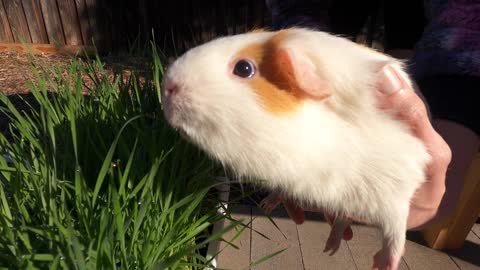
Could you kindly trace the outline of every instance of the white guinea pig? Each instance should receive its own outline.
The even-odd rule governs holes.
[[[397,269],[404,247],[409,203],[415,191],[426,180],[425,169],[430,157],[423,143],[412,134],[407,126],[392,115],[377,108],[375,94],[379,71],[388,64],[410,83],[401,63],[395,59],[360,46],[348,40],[325,33],[296,28],[274,32],[259,31],[217,39],[190,50],[173,63],[164,76],[162,88],[162,104],[167,121],[187,138],[240,176],[265,180],[266,187],[302,204],[321,208],[337,217],[327,248],[336,251],[349,216],[381,227],[383,234],[383,248],[374,256],[374,267],[381,269]]]

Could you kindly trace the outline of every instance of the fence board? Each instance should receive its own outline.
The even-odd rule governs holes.
[[[91,39],[92,41],[92,33],[90,27],[88,13],[86,4],[85,0],[75,0],[75,2],[77,10],[78,19],[79,21],[82,38],[83,44],[87,45],[91,45],[92,44]]]
[[[97,47],[100,43],[100,39],[101,39],[99,28],[99,16],[97,10],[97,0],[85,0],[86,13],[88,18],[88,24],[90,27],[90,32],[89,34],[90,40],[91,38]],[[92,42],[91,40],[88,42]]]
[[[49,41],[50,44],[61,45],[65,45],[65,38],[63,32],[62,24],[59,16],[57,4],[55,0],[40,0],[41,7],[46,29]]]
[[[22,0],[23,7],[28,25],[29,30],[31,38],[33,43],[48,43],[48,38],[40,6],[40,0]]]
[[[265,17],[264,15],[265,9],[265,5],[264,1],[259,1],[253,0],[253,2],[251,2],[251,6],[254,14],[252,20],[253,23],[252,28],[259,28],[263,27],[265,23],[264,21]]]
[[[123,36],[124,36],[124,32],[127,28],[128,23],[124,19],[125,10],[138,11],[138,1],[131,1],[136,3],[136,5],[130,8],[125,1],[121,2],[117,2],[117,4],[110,4],[113,2],[103,2],[100,7],[102,12],[105,12],[106,16],[102,24],[103,29],[104,33],[109,33],[104,37],[109,37],[111,42],[107,49],[109,50],[113,48],[114,44],[120,44]],[[137,19],[134,24],[137,24],[141,20]]]
[[[152,29],[156,34],[156,41],[165,46],[169,55],[173,50],[180,54],[194,45],[210,40],[218,35],[232,34],[249,30],[253,25],[261,26],[263,9],[264,1],[244,0],[231,2],[220,0],[202,2],[187,0],[168,1],[164,3],[156,0],[142,0],[136,1],[122,0],[0,0],[0,42],[18,42],[17,34],[23,36],[27,42],[39,44],[70,45],[90,45],[94,44],[102,51],[131,49],[133,44],[138,49],[146,49],[151,38]],[[164,13],[159,18],[158,13]]]
[[[226,35],[227,31],[227,25],[225,20],[225,16],[215,16],[216,24],[216,33],[223,36]],[[220,14],[224,14],[224,12],[226,9],[226,5],[225,1],[221,1],[217,7],[219,10]]]
[[[83,42],[78,18],[75,4],[74,0],[57,0],[58,8],[63,27],[66,43],[68,45],[81,45]]]
[[[10,26],[6,12],[3,4],[3,0],[0,0],[0,20],[2,27],[0,27],[0,41],[5,42],[14,42],[14,40],[13,35],[11,31]]]
[[[5,9],[10,25],[14,38],[15,42],[20,42],[22,37],[25,42],[30,43],[32,42],[28,28],[28,26],[23,9],[22,5],[21,0],[10,0],[8,1],[4,1],[4,5]]]
[[[247,6],[243,3],[239,1],[232,1],[233,7],[234,5],[233,12],[233,17],[237,19],[235,24],[235,33],[242,33],[246,31],[247,27],[246,22],[247,10]]]
[[[112,23],[111,18],[107,11],[107,4],[105,0],[100,1],[94,0],[85,0],[86,5],[89,18],[90,27],[95,45],[97,47],[102,51],[108,51],[111,47],[111,35],[112,37],[111,27]],[[131,10],[127,12],[132,12]]]

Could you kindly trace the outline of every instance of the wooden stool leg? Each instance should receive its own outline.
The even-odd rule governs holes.
[[[454,213],[447,221],[440,225],[435,225],[425,229],[422,233],[429,246],[434,249],[459,249],[463,244],[467,235],[473,226],[480,213],[480,153],[477,153],[471,165],[464,183],[464,186],[459,199],[459,202]]]

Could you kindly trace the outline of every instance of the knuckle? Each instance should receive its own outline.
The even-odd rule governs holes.
[[[418,116],[419,116],[423,117],[427,115],[427,112],[425,104],[419,99],[417,98],[412,102],[411,107],[412,112]]]
[[[416,102],[412,102],[414,103],[406,104],[406,106],[404,112],[404,116],[411,121],[414,122],[421,120],[424,120],[428,118],[425,105],[422,103]]]
[[[402,94],[393,105],[396,107],[400,117],[414,122],[418,119],[424,119],[428,118],[426,107],[422,100],[414,93],[403,91],[406,92]]]
[[[441,163],[447,166],[449,164],[450,164],[452,157],[452,153],[450,147],[446,146],[440,151],[439,160]]]
[[[448,166],[450,163],[452,159],[452,153],[451,149],[447,143],[438,135],[440,142],[438,148],[437,147],[436,159],[438,163],[444,166]]]

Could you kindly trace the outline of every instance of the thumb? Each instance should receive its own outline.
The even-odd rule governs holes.
[[[413,132],[419,135],[423,133],[426,128],[430,127],[430,123],[426,107],[423,101],[409,85],[404,78],[392,67],[390,65],[386,65],[380,72],[380,80],[377,93],[380,108],[384,110],[389,111],[401,120],[406,122],[412,128]]]

